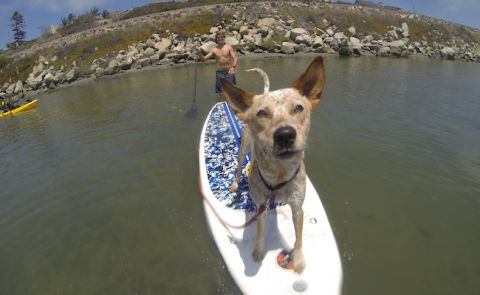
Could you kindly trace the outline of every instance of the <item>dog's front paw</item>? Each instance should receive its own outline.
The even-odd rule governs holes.
[[[301,249],[299,250],[295,250],[292,252],[292,256],[293,264],[294,271],[300,274],[302,273],[306,265],[304,259],[303,253]]]
[[[238,185],[237,181],[234,181],[230,187],[230,192],[232,192],[232,193],[237,191],[238,187]]]
[[[258,262],[262,261],[264,259],[265,253],[263,249],[261,249],[255,248],[255,249],[252,254],[254,260]]]

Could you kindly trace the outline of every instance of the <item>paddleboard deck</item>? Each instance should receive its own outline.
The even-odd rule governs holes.
[[[266,255],[262,262],[254,261],[252,255],[256,238],[256,224],[243,228],[236,228],[229,225],[241,225],[255,215],[255,205],[248,193],[248,178],[245,174],[245,160],[238,194],[229,192],[229,188],[234,179],[243,125],[224,101],[216,104],[209,113],[202,130],[199,147],[199,160],[200,172],[199,187],[203,197],[204,208],[209,227],[219,250],[231,275],[242,292],[246,294],[341,294],[342,276],[341,261],[335,239],[326,214],[317,192],[307,176],[306,194],[304,205],[303,249],[306,267],[302,275],[281,267],[277,262],[277,256],[283,249],[292,250],[295,240],[295,235],[290,207],[282,204],[272,204],[269,209],[265,231],[265,245]]]

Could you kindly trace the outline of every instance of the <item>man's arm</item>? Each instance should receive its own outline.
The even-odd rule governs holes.
[[[202,51],[202,49],[200,48],[198,48],[198,53],[201,61],[204,61],[211,58],[214,54],[212,49],[207,55],[203,56]]]
[[[235,74],[235,69],[237,65],[238,61],[238,59],[232,46],[229,46],[229,53],[233,60],[232,63],[232,67],[229,71],[230,74]]]

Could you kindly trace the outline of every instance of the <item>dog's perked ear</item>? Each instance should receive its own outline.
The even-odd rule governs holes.
[[[304,73],[293,83],[292,87],[299,91],[301,95],[305,96],[309,100],[312,107],[312,110],[319,104],[325,81],[325,71],[324,66],[323,59],[320,55],[319,57],[315,58]]]
[[[225,78],[221,78],[220,83],[221,81],[222,87],[222,91],[226,98],[228,103],[235,111],[240,113],[244,112],[252,105],[255,94],[247,90],[245,90],[236,86]]]

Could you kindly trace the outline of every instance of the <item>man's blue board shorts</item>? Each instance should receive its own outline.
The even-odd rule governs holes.
[[[230,74],[229,75],[228,70],[217,70],[216,73],[215,94],[216,92],[217,94],[222,92],[222,86],[219,79],[224,78],[236,85],[236,81],[235,76],[234,74]]]

